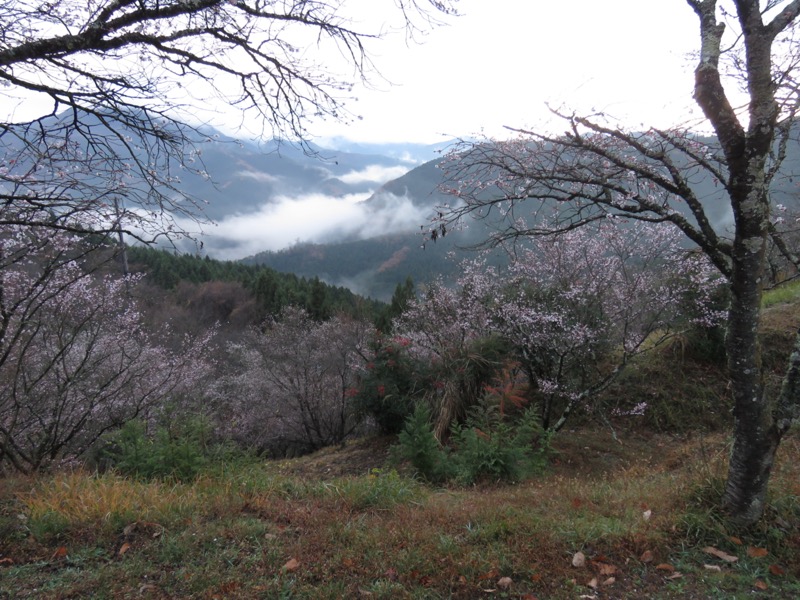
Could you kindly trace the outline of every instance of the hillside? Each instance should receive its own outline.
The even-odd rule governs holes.
[[[675,421],[667,428],[642,416],[617,415],[603,425],[589,418],[554,437],[546,470],[528,481],[500,484],[488,480],[471,487],[424,485],[405,464],[390,460],[392,438],[366,438],[293,460],[265,461],[220,456],[193,481],[145,480],[74,470],[4,478],[0,493],[0,597],[51,599],[70,597],[221,598],[416,598],[613,599],[788,598],[800,595],[800,539],[797,535],[800,442],[795,435],[785,438],[773,471],[770,499],[763,521],[746,531],[730,530],[717,508],[723,484],[729,442],[726,430],[703,428],[689,407],[699,389],[718,400],[699,405],[717,416],[714,427],[726,427],[725,384],[720,368],[679,342],[650,356],[614,394],[642,395],[653,407],[671,405]],[[768,368],[777,374],[796,327],[797,285],[788,292],[768,295],[763,330]],[[661,398],[651,395],[654,390],[670,390]]]

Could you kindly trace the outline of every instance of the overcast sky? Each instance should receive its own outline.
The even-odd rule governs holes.
[[[389,83],[377,81],[378,90],[357,90],[359,100],[348,107],[363,118],[351,125],[325,124],[312,128],[322,136],[341,136],[361,141],[394,141],[435,142],[447,138],[480,134],[498,135],[504,127],[547,127],[547,104],[583,110],[603,110],[635,126],[644,123],[663,126],[686,121],[691,114],[697,115],[692,98],[694,60],[690,53],[698,48],[699,27],[696,16],[684,0],[564,0],[556,1],[506,0],[460,0],[461,17],[448,19],[448,25],[431,31],[422,44],[408,47],[399,35],[372,44],[375,64]],[[365,2],[363,11],[381,5]]]

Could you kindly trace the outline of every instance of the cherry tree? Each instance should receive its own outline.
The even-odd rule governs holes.
[[[396,339],[402,340],[404,349],[416,364],[426,366],[426,377],[433,380],[427,400],[432,406],[435,421],[434,432],[439,440],[446,438],[453,423],[464,418],[467,410],[478,401],[495,371],[501,367],[506,353],[501,340],[493,338],[492,315],[490,306],[486,299],[494,282],[500,278],[493,269],[480,262],[467,262],[462,264],[464,272],[455,287],[446,285],[443,281],[436,281],[426,287],[420,298],[410,300],[402,314],[394,321],[392,328]]]
[[[297,451],[306,452],[330,445],[341,443],[354,432],[358,424],[350,392],[355,386],[358,372],[363,366],[370,327],[359,321],[339,316],[319,323],[302,309],[290,306],[282,310],[274,322],[269,322],[261,329],[252,331],[243,341],[229,345],[229,352],[238,367],[221,378],[215,395],[218,413],[226,420],[224,434],[258,450],[281,454]]]
[[[588,116],[556,111],[563,121],[565,133],[557,136],[522,130],[514,140],[466,145],[454,152],[448,165],[453,183],[449,189],[458,199],[450,211],[446,209],[436,231],[442,233],[466,215],[495,219],[494,241],[562,233],[616,215],[647,222],[671,224],[693,243],[729,282],[731,299],[727,324],[728,369],[735,402],[734,440],[723,504],[733,523],[748,526],[763,514],[768,483],[777,447],[798,413],[800,402],[800,336],[789,363],[781,393],[771,398],[765,389],[758,335],[762,292],[768,275],[766,258],[771,244],[796,269],[799,258],[773,225],[771,195],[782,175],[787,148],[796,129],[795,116],[799,100],[797,84],[799,0],[685,0],[698,19],[698,49],[693,96],[716,137],[708,140],[686,129],[631,131],[600,114]],[[714,221],[715,210],[726,207],[733,231],[722,230]],[[559,219],[544,226],[536,215],[558,208]],[[734,89],[748,96],[740,110],[732,99]]]
[[[713,308],[712,298],[721,280],[706,258],[682,249],[678,232],[667,228],[651,228],[635,222],[617,223],[607,219],[592,226],[573,230],[518,247],[508,268],[494,267],[482,259],[462,263],[463,273],[456,288],[434,286],[396,321],[397,333],[410,341],[410,350],[420,358],[440,362],[475,351],[478,340],[495,337],[505,352],[493,357],[490,374],[499,372],[504,360],[516,362],[526,377],[530,396],[538,402],[543,429],[560,430],[577,407],[591,408],[591,401],[615,379],[633,357],[656,346],[687,327],[715,325],[723,315]],[[457,415],[452,411],[445,418],[447,428]]]
[[[202,370],[195,341],[187,339],[177,351],[170,351],[155,342],[141,326],[141,317],[128,292],[136,280],[100,276],[84,269],[85,262],[94,258],[93,246],[73,237],[59,234],[43,239],[24,227],[4,227],[0,239],[0,382],[0,462],[23,472],[35,471],[54,461],[76,458],[86,451],[103,433],[160,406],[166,400],[190,388],[201,378]]]

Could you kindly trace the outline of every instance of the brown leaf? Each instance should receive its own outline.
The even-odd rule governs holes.
[[[739,546],[743,545],[743,543],[741,539],[735,536],[731,536],[729,539],[732,543]]]
[[[708,546],[702,549],[706,553],[716,557],[726,562],[732,563],[738,561],[738,557],[729,554],[714,547]]]
[[[499,571],[497,569],[493,569],[479,577],[479,580],[495,579],[499,575]]]
[[[581,568],[585,567],[586,563],[586,559],[584,554],[579,551],[574,554],[572,558],[572,566],[574,567]]]
[[[718,572],[721,572],[722,568],[718,565],[703,564],[704,568],[707,570]]]
[[[752,558],[759,558],[767,556],[768,552],[766,548],[756,547],[747,547],[747,555]]]
[[[599,575],[604,576],[608,576],[613,575],[617,572],[617,568],[613,565],[605,563],[594,563],[598,568]]]
[[[433,579],[429,576],[427,575],[423,575],[423,576],[419,578],[418,583],[424,587],[428,587],[433,583]]]
[[[9,558],[10,557],[6,557],[1,559],[0,560],[0,566],[9,565],[13,565],[14,563],[13,559]]]
[[[640,558],[641,562],[648,563],[652,562],[654,559],[654,555],[652,551],[648,550],[646,550],[641,556]]]
[[[762,591],[764,591],[768,589],[768,587],[767,583],[762,580],[759,579],[755,581],[754,586],[758,589]]]
[[[779,565],[773,564],[769,566],[769,573],[775,576],[781,576],[785,575],[785,570],[781,567]]]
[[[580,498],[574,497],[571,501],[572,507],[575,509],[581,508],[582,502]]]
[[[587,584],[587,586],[595,590],[598,586],[598,579],[596,578],[592,578]]]
[[[538,600],[538,598],[532,594],[526,594],[522,596],[521,595],[520,600]]]
[[[513,584],[513,580],[509,577],[503,577],[498,580],[496,585],[500,588],[505,589],[507,589]]]
[[[670,580],[678,579],[683,577],[683,575],[679,572],[675,571],[675,572],[666,577],[665,579]]]
[[[294,558],[292,558],[283,565],[282,570],[289,572],[293,572],[298,570],[300,566],[300,562]]]
[[[118,551],[118,556],[122,556],[129,550],[131,546],[130,543],[126,542],[122,544],[122,545]]]
[[[393,582],[397,581],[399,577],[397,570],[393,568],[390,568],[385,571],[384,576],[388,579]]]
[[[602,586],[607,586],[605,587],[612,585],[616,582],[616,578],[614,577],[608,577],[607,579],[602,582]]]
[[[60,559],[66,557],[67,553],[67,550],[65,546],[61,546],[55,550],[50,560],[55,560]]]
[[[664,571],[673,572],[675,571],[675,568],[671,565],[667,563],[661,563],[655,566],[656,570],[660,570]]]

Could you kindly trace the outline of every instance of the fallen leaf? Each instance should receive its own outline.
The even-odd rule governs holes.
[[[671,565],[667,563],[661,563],[655,566],[656,570],[660,570],[664,571],[673,572],[675,571],[675,568]]]
[[[511,578],[507,577],[503,577],[497,581],[497,586],[503,589],[507,589],[513,584],[513,580]]]
[[[781,576],[785,575],[785,572],[783,568],[778,565],[774,564],[769,566],[769,573],[775,576]]]
[[[390,568],[385,571],[384,576],[388,579],[393,582],[397,581],[399,577],[397,570],[393,568]]]
[[[729,554],[714,547],[708,546],[702,549],[706,553],[716,557],[726,562],[734,563],[738,561],[738,557]]]
[[[534,582],[540,582],[542,579],[542,575],[538,573],[534,573],[536,574],[531,575],[530,579]]]
[[[521,595],[520,600],[537,600],[539,599],[535,596],[531,594],[526,594],[522,596]]]
[[[610,577],[608,578],[602,582],[602,586],[607,586],[605,587],[612,585],[616,582],[616,578],[614,577]]]
[[[577,509],[581,507],[582,503],[580,499],[576,497],[572,499],[571,503],[573,508]]]
[[[55,550],[50,560],[55,560],[63,558],[67,555],[67,550],[65,546],[61,546]]]
[[[716,565],[704,564],[704,568],[708,570],[717,572],[721,572],[722,568],[718,565]]]
[[[122,544],[122,545],[118,551],[118,556],[122,556],[131,548],[130,543],[126,542]]]
[[[139,595],[142,595],[146,592],[153,592],[157,590],[156,586],[152,584],[144,584],[139,587]]]
[[[499,575],[499,571],[497,569],[493,569],[479,577],[479,580],[495,579]]]
[[[594,563],[598,568],[599,575],[604,576],[609,576],[614,574],[617,572],[617,568],[613,565],[605,563]]]
[[[427,575],[423,575],[423,576],[419,578],[418,583],[424,587],[428,587],[433,583],[433,579],[429,576]]]
[[[586,559],[584,554],[579,551],[574,554],[572,558],[572,566],[574,567],[581,568],[585,567],[586,563]]]
[[[654,559],[654,555],[652,551],[648,550],[646,550],[641,556],[640,558],[641,562],[648,563],[652,562]]]
[[[735,536],[731,536],[729,539],[732,543],[739,546],[743,545],[743,543],[741,539]]]
[[[652,515],[652,510],[648,509],[642,513],[643,518],[645,521],[649,521]]]
[[[592,578],[587,584],[587,586],[595,590],[598,586],[598,579],[596,578]]]
[[[683,577],[683,575],[679,572],[675,571],[675,572],[665,578],[665,579],[670,580],[678,579]]]
[[[764,591],[768,589],[768,587],[767,583],[760,579],[755,581],[754,586],[756,588],[762,591]]]
[[[458,579],[458,583],[461,585],[467,585],[468,582],[465,576],[464,575],[460,575]]]
[[[14,563],[13,559],[6,557],[1,559],[0,560],[0,566],[5,565],[13,565]]]
[[[293,572],[298,570],[300,566],[300,562],[294,558],[292,558],[283,565],[282,570],[289,572]]]
[[[759,558],[767,556],[768,552],[766,548],[756,547],[747,547],[747,555],[752,558]]]

